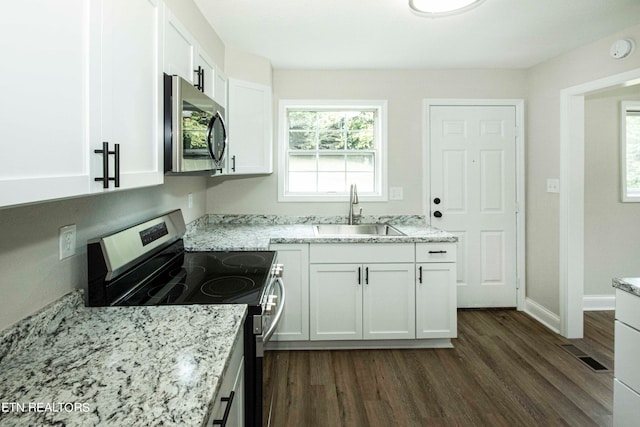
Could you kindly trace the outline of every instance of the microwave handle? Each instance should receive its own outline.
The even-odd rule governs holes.
[[[217,111],[212,117],[207,127],[206,137],[207,147],[211,158],[217,166],[219,165],[224,157],[224,153],[226,149],[227,141],[226,125],[222,116],[219,111]],[[216,120],[219,120],[221,124],[223,133],[223,145],[222,150],[220,154],[220,158],[216,158],[212,142],[213,126]]]

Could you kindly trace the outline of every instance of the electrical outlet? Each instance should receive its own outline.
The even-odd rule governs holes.
[[[61,261],[76,254],[76,224],[66,226],[59,228],[59,257]]]
[[[559,179],[547,179],[547,192],[552,193],[558,193],[560,192],[559,183]]]

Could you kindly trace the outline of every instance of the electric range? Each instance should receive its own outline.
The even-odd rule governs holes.
[[[177,210],[108,235],[90,240],[87,247],[88,261],[88,273],[87,306],[121,306],[212,304],[247,304],[248,314],[244,324],[245,375],[245,426],[262,426],[262,393],[264,348],[277,326],[284,308],[285,292],[282,276],[282,266],[276,263],[277,253],[273,251],[233,251],[185,252],[183,239],[186,229],[181,211]]]

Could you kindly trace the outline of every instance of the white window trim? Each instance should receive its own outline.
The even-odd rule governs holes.
[[[292,195],[285,192],[286,185],[287,135],[288,131],[287,124],[287,109],[294,107],[299,108],[325,108],[330,109],[369,108],[378,109],[378,121],[380,140],[380,159],[375,160],[380,162],[380,173],[377,177],[380,193],[375,195],[359,194],[359,200],[364,201],[388,201],[387,183],[388,147],[388,127],[387,118],[388,104],[387,100],[299,100],[281,99],[279,103],[278,134],[278,202],[324,202],[349,201],[349,194],[332,195],[322,194],[314,194],[304,195],[300,194]]]
[[[640,194],[630,193],[627,187],[627,140],[626,119],[628,111],[635,111],[640,110],[640,101],[622,101],[620,111],[620,149],[621,157],[620,155],[621,164],[620,162],[621,185],[621,198],[622,202],[629,203],[640,202]]]

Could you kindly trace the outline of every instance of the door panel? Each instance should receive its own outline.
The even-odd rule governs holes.
[[[429,111],[430,133],[430,201],[431,225],[458,235],[458,307],[516,307],[516,145],[515,106],[432,106]],[[436,210],[443,214],[439,218],[432,215]],[[433,202],[435,198],[442,200],[438,205]]]
[[[415,339],[415,285],[414,264],[364,264],[365,277],[363,289],[363,335],[364,339]]]
[[[361,264],[319,264],[310,266],[310,340],[347,340],[362,339],[362,293]]]

